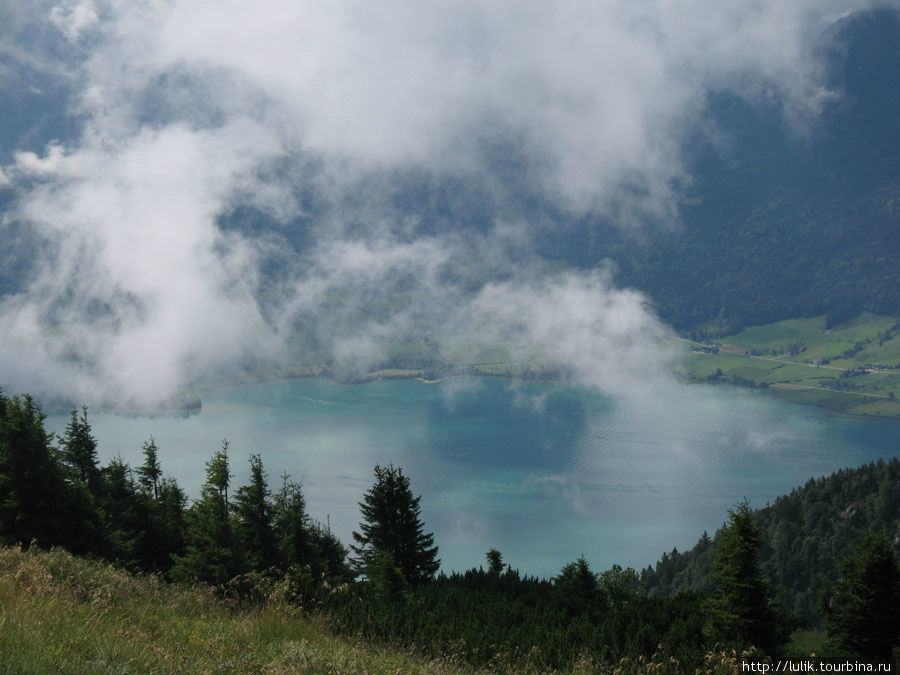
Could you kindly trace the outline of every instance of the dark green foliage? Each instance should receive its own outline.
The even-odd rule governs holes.
[[[399,467],[375,465],[376,482],[366,494],[360,506],[363,520],[360,524],[361,533],[353,532],[353,538],[360,546],[350,546],[356,556],[353,562],[358,574],[365,574],[381,551],[390,553],[408,583],[414,585],[430,579],[439,568],[440,560],[436,558],[438,548],[433,546],[433,534],[426,534],[420,516],[420,496],[414,497],[410,488],[410,482]]]
[[[233,476],[230,472],[228,454],[229,444],[227,439],[223,439],[221,449],[215,452],[213,456],[207,463],[207,486],[212,490],[216,491],[227,515],[229,506],[228,491],[230,481]]]
[[[604,596],[608,604],[613,605],[624,604],[637,593],[643,593],[644,589],[635,570],[631,567],[623,568],[615,563],[610,569],[603,572],[597,578],[598,591]]]
[[[172,566],[172,555],[182,555],[185,549],[184,538],[186,497],[174,478],[163,477],[156,444],[152,437],[143,444],[144,464],[135,472],[118,457],[100,471],[104,477],[103,506],[107,521],[107,527],[114,534],[113,541],[118,543],[110,555],[113,560],[132,568],[150,572],[167,573]]]
[[[279,564],[279,554],[273,524],[273,514],[274,508],[270,497],[270,493],[260,455],[250,455],[251,474],[249,484],[238,489],[235,496],[234,513],[236,520],[235,534],[243,554],[243,569],[253,571],[263,571]]]
[[[486,557],[488,565],[488,570],[490,573],[499,575],[503,570],[502,553],[496,549],[492,548],[486,553]]]
[[[174,478],[163,476],[156,442],[152,437],[143,444],[144,463],[136,470],[137,478],[136,483],[127,464],[115,472],[127,473],[130,484],[127,488],[121,487],[118,491],[125,503],[120,509],[125,508],[125,513],[136,516],[134,529],[136,539],[140,542],[135,551],[141,570],[167,573],[172,565],[172,555],[184,555],[185,517],[186,497]],[[103,469],[104,475],[109,472],[115,461]]]
[[[768,596],[768,586],[761,574],[758,559],[758,553],[762,542],[759,528],[753,520],[749,504],[745,501],[728,511],[729,525],[721,531],[716,545],[712,578],[714,590],[703,606],[707,616],[704,631],[713,641],[740,647],[756,646],[768,652],[780,645],[786,637],[779,630],[780,620]]]
[[[43,425],[44,415],[30,396],[6,398],[0,393],[0,540],[9,544],[17,543],[28,545],[33,541],[42,546],[61,545],[76,553],[97,553],[103,549],[103,533],[100,519],[92,498],[85,486],[72,484],[66,480],[66,472],[58,459]]]
[[[0,395],[0,538],[8,544],[21,543],[28,544],[32,539],[42,546],[59,542],[61,531],[54,503],[54,489],[64,489],[64,483],[50,450],[49,437],[43,427],[43,415],[30,396],[9,398]]]
[[[158,503],[161,516],[171,531],[173,538],[183,537],[184,524],[184,511],[187,504],[187,498],[184,492],[173,477],[167,476],[162,479],[159,486],[159,496]]]
[[[140,569],[140,560],[148,547],[148,527],[152,527],[150,515],[149,502],[143,499],[136,486],[130,468],[120,457],[116,457],[101,470],[101,475],[103,488],[100,503],[109,540],[109,549],[107,557],[131,570]]]
[[[100,472],[98,464],[96,439],[92,435],[91,428],[87,418],[87,407],[82,407],[80,417],[75,409],[71,410],[71,419],[62,438],[61,448],[63,461],[68,468],[73,481],[88,488],[95,496],[100,490]]]
[[[399,602],[387,602],[371,584],[356,584],[332,598],[325,607],[333,626],[342,632],[416,648],[433,655],[455,654],[474,667],[538,670],[567,669],[583,655],[599,662],[614,663],[625,657],[652,656],[660,645],[663,659],[673,656],[688,670],[701,665],[706,646],[701,636],[702,616],[699,596],[687,593],[671,599],[652,598],[630,591],[620,602],[610,603],[600,597],[583,603],[581,610],[573,613],[555,586],[549,581],[522,577],[512,569],[498,575],[488,570],[474,569],[461,574],[439,575],[435,580],[409,589]]]
[[[170,551],[167,546],[165,524],[158,511],[157,504],[152,498],[140,490],[134,479],[131,467],[118,456],[100,470],[103,488],[99,501],[109,542],[105,557],[132,571],[163,572],[168,570]]]
[[[893,458],[886,461],[881,460],[853,469],[844,469],[829,476],[810,480],[803,486],[753,514],[754,520],[761,529],[763,542],[759,554],[761,573],[770,583],[779,605],[789,614],[817,623],[821,620],[818,610],[819,599],[826,586],[838,576],[838,563],[867,529],[897,533],[900,519],[900,460]],[[709,590],[713,548],[708,537],[703,537],[691,551],[666,553],[654,568],[642,571],[642,580],[652,595],[672,595],[683,590]],[[893,544],[895,555],[900,556],[900,538]]]
[[[187,503],[187,497],[174,478],[170,477],[163,477],[158,484],[158,497],[153,506],[152,514],[155,524],[155,531],[158,538],[156,547],[149,562],[152,569],[167,573],[171,567],[175,556],[183,555],[185,551],[185,538],[186,534],[185,511]]]
[[[313,523],[310,527],[310,539],[314,557],[312,567],[334,581],[341,582],[351,580],[355,575],[348,562],[349,551],[328,527],[323,526],[319,523]]]
[[[137,469],[138,478],[138,482],[142,490],[155,500],[159,499],[159,482],[162,477],[162,472],[160,463],[158,457],[158,449],[152,435],[143,445],[144,464]]]
[[[181,581],[204,581],[217,585],[223,585],[241,571],[237,543],[230,520],[227,493],[231,475],[228,468],[228,441],[223,441],[222,450],[216,451],[207,464],[207,479],[202,489],[201,498],[191,506],[186,515],[186,549],[184,554],[173,556],[174,563],[171,572],[172,577]]]
[[[339,583],[353,576],[346,563],[347,550],[328,529],[309,521],[300,487],[284,476],[282,489],[272,498],[259,455],[251,455],[250,483],[238,489],[232,506],[228,496],[231,478],[227,440],[207,463],[207,478],[200,497],[186,513],[187,497],[174,478],[163,476],[158,447],[152,437],[143,444],[144,463],[135,472],[119,456],[100,469],[97,464],[97,444],[92,435],[86,409],[73,413],[60,449],[54,449],[43,425],[44,415],[30,396],[6,398],[0,394],[0,543],[48,546],[60,545],[76,553],[99,555],[133,571],[159,572],[181,581],[206,581],[220,586],[240,573],[265,571],[271,568],[290,569],[319,583],[326,578]]]
[[[391,553],[384,550],[377,552],[365,569],[365,575],[377,598],[386,603],[398,603],[405,600],[409,590],[409,586],[401,570],[397,565]]]
[[[582,555],[574,562],[563,567],[559,576],[554,579],[554,587],[562,602],[571,613],[581,613],[588,607],[596,603],[598,599],[598,584],[596,575],[591,571],[588,563]]]
[[[306,504],[300,485],[289,480],[289,476],[285,472],[282,476],[282,488],[274,495],[273,510],[273,525],[278,537],[277,545],[280,564],[284,570],[293,565],[304,566],[312,563],[314,558],[310,523],[306,510]]]
[[[839,565],[840,576],[822,596],[822,612],[829,637],[840,647],[866,659],[890,661],[894,645],[900,644],[900,569],[887,536],[870,530],[863,535],[850,557],[844,558]]]

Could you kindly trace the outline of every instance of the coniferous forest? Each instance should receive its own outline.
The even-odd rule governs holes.
[[[421,517],[421,499],[400,466],[374,466],[373,486],[360,497],[360,525],[349,548],[307,514],[302,488],[285,473],[272,482],[259,454],[249,456],[250,476],[247,486],[231,484],[233,453],[225,440],[206,462],[206,482],[192,504],[175,479],[165,473],[153,438],[143,444],[143,464],[133,468],[117,457],[101,467],[86,408],[73,412],[65,433],[59,439],[45,432],[41,409],[30,396],[0,396],[0,543],[42,549],[61,547],[77,555],[109,561],[124,570],[181,585],[204,584],[240,610],[262,602],[268,588],[281,583],[298,612],[323,618],[332,632],[461,662],[470,667],[556,669],[619,663],[626,659],[668,664],[672,672],[700,667],[712,652],[752,650],[757,655],[805,657],[792,636],[805,629],[825,628],[824,655],[891,661],[900,635],[900,569],[897,562],[900,503],[900,461],[879,462],[814,480],[755,513],[745,501],[730,509],[722,529],[686,553],[672,552],[640,573],[617,565],[597,573],[583,557],[568,564],[551,580],[532,577],[504,561],[502,551],[489,550],[483,564],[463,572],[439,573],[439,547]]]

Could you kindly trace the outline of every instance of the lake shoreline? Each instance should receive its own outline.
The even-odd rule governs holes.
[[[875,415],[859,414],[838,410],[822,404],[808,401],[797,400],[785,393],[796,390],[782,388],[774,385],[762,386],[723,379],[704,379],[688,376],[679,380],[686,384],[726,385],[749,390],[754,390],[793,404],[825,410],[832,416],[874,422],[887,421],[896,422],[900,421],[900,415]]]
[[[520,373],[499,371],[485,372],[477,370],[477,366],[467,367],[464,372],[427,373],[422,369],[383,369],[352,377],[334,377],[326,365],[308,366],[287,366],[237,374],[232,377],[195,384],[181,394],[172,397],[168,403],[160,407],[151,409],[119,408],[96,405],[92,406],[92,410],[126,416],[149,417],[172,415],[192,416],[200,413],[203,407],[202,394],[222,388],[252,384],[313,378],[320,378],[339,385],[359,385],[392,380],[414,380],[430,386],[461,377],[502,378],[517,382],[566,384],[572,379],[561,375],[552,376],[543,371],[531,371],[535,375],[523,378]],[[868,421],[900,421],[900,415],[867,415],[838,410],[815,402],[798,400],[786,393],[794,390],[785,390],[773,385],[765,386],[727,379],[706,379],[682,373],[677,379],[684,384],[724,384],[764,392],[781,400],[800,405],[823,409],[836,417],[858,419]],[[73,408],[56,404],[47,405],[48,410],[68,410]],[[184,406],[177,401],[188,401]]]

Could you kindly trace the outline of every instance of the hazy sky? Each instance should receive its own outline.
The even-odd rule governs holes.
[[[657,347],[667,332],[640,293],[617,287],[611,270],[579,271],[543,261],[537,241],[556,236],[559,221],[528,216],[531,202],[550,205],[560,219],[596,216],[615,227],[646,229],[677,226],[677,188],[690,182],[681,153],[687,132],[695,132],[710,90],[728,90],[752,100],[777,101],[798,134],[835,93],[824,89],[813,43],[832,21],[874,3],[836,0],[529,2],[329,2],[209,0],[76,0],[22,3],[0,0],[0,83],[7,101],[29,102],[0,166],[4,259],[31,259],[36,264],[18,292],[0,299],[0,369],[4,388],[100,403],[151,405],[206,375],[249,363],[276,363],[329,351],[341,362],[363,365],[377,361],[386,343],[430,332],[541,346],[560,364],[576,366],[584,381],[609,394],[634,394],[667,369],[672,356]],[[488,221],[474,228],[466,221],[467,205],[451,203],[438,220],[423,201],[400,199],[411,186],[463,185],[455,194],[479,195]],[[222,222],[249,213],[252,227],[221,227]]]

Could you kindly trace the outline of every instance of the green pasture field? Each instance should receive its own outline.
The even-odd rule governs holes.
[[[765,325],[746,328],[737,334],[724,337],[719,340],[725,348],[741,351],[751,350],[768,351],[768,356],[776,356],[787,361],[811,363],[821,359],[829,359],[833,365],[848,368],[863,366],[868,363],[888,364],[894,366],[900,364],[900,341],[895,336],[879,345],[879,333],[886,331],[896,334],[900,329],[897,318],[862,313],[859,317],[829,330],[825,328],[825,315],[808,319],[792,319]],[[802,343],[806,350],[793,356],[788,353],[789,346]],[[851,350],[860,342],[864,343],[862,350],[850,357],[841,356],[847,351]]]
[[[714,344],[704,345],[684,339],[678,341],[685,352],[681,362],[684,376],[693,381],[722,381],[767,388],[774,394],[793,401],[818,405],[843,414],[868,417],[900,417],[900,333],[900,321],[896,318],[864,313],[849,322],[826,330],[824,316],[802,319],[792,319],[771,324],[746,328],[738,333],[716,339]]]

